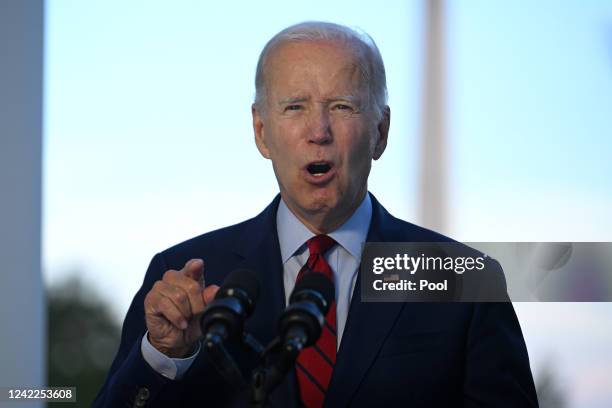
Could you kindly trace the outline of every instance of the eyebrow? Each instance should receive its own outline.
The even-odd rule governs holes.
[[[290,97],[288,98],[283,99],[277,103],[279,104],[277,105],[282,105],[295,103],[308,101],[310,99],[306,97]]]
[[[358,104],[359,100],[360,99],[353,95],[340,95],[329,98],[326,98],[325,101],[327,103],[340,100],[344,100],[354,104]],[[285,98],[279,101],[277,105],[282,105],[296,103],[305,102],[309,100],[309,97],[288,97],[290,98]]]
[[[327,102],[342,100],[348,101],[348,102],[356,104],[360,101],[358,97],[348,94],[350,95],[341,95],[326,99]]]

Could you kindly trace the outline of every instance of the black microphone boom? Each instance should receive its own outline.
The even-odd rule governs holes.
[[[217,293],[213,301],[209,304],[201,318],[200,323],[205,347],[210,348],[229,339],[235,339],[242,334],[245,320],[252,312],[259,295],[259,284],[256,275],[251,270],[239,269],[230,273]]]

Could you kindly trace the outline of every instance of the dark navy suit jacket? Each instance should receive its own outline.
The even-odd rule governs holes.
[[[352,406],[357,407],[383,406],[398,407],[484,407],[509,408],[538,407],[526,348],[518,321],[511,303],[362,303],[359,278],[355,288],[345,329],[325,402],[326,407]],[[218,375],[205,352],[201,352],[181,381],[169,380],[155,372],[144,360],[140,352],[141,339],[146,330],[144,316],[144,297],[167,269],[181,269],[187,260],[198,257],[205,260],[206,283],[221,285],[228,272],[242,267],[256,271],[261,285],[261,292],[254,312],[245,328],[265,345],[276,335],[276,324],[285,304],[282,266],[276,224],[276,211],[281,197],[277,197],[259,216],[242,223],[202,235],[159,253],[152,259],[142,286],[131,304],[124,323],[120,347],[104,385],[94,403],[94,407],[200,407],[249,406],[246,393],[236,391]],[[372,195],[373,213],[367,240],[372,242],[449,241],[446,237],[391,216]],[[296,379],[293,372],[270,396],[270,406],[287,407],[299,405]],[[250,354],[234,349],[234,356],[245,375],[258,363]]]

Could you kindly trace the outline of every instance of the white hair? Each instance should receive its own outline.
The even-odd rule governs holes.
[[[372,109],[377,119],[381,118],[388,99],[385,70],[381,55],[373,39],[366,33],[341,25],[332,23],[315,21],[307,21],[285,28],[270,39],[263,49],[259,57],[256,70],[255,81],[256,92],[255,97],[255,106],[262,111],[265,105],[266,87],[265,66],[270,53],[281,45],[288,42],[331,41],[347,43],[354,48],[358,61],[358,66],[362,76],[369,89],[369,100],[367,105]]]

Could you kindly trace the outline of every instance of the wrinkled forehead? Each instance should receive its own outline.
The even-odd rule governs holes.
[[[294,41],[281,43],[270,52],[264,66],[267,92],[268,96],[273,89],[285,88],[309,84],[309,80],[315,81],[331,92],[351,93],[358,94],[367,90],[367,84],[366,65],[358,47],[346,41],[315,40],[317,41]]]

